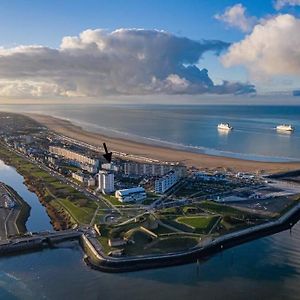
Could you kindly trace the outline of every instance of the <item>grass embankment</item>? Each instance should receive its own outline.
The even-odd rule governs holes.
[[[111,251],[117,249],[124,249],[124,255],[130,256],[146,254],[161,254],[163,253],[181,251],[187,249],[196,245],[199,241],[199,236],[188,236],[183,233],[175,233],[171,230],[158,224],[156,216],[146,214],[138,219],[122,225],[99,226],[101,235],[98,239],[102,245],[103,251],[107,254]],[[128,241],[126,244],[116,247],[109,247],[108,243],[109,239],[124,239]]]
[[[284,215],[286,213],[300,202],[300,195],[299,194],[292,197],[291,198],[291,202],[287,204],[285,208],[283,208],[280,212],[280,216]]]
[[[225,204],[222,204],[211,201],[204,201],[199,204],[199,207],[205,211],[214,214],[221,215],[223,220],[218,224],[217,229],[217,234],[222,234],[235,231],[262,223],[266,221],[266,217],[263,216],[258,213],[256,214],[241,210],[238,209]]]
[[[198,234],[223,234],[228,232],[255,225],[266,221],[265,217],[258,214],[255,214],[248,212],[223,204],[210,201],[204,201],[197,204],[184,207],[173,207],[162,210],[158,213],[159,219],[164,223],[180,231]]]
[[[18,172],[24,177],[25,183],[31,191],[35,192],[39,198],[40,202],[44,205],[55,229],[65,229],[77,224],[89,224],[97,208],[97,204],[89,199],[84,195],[69,185],[62,182],[58,179],[47,172],[41,169],[35,164],[30,162],[26,159],[19,156],[15,153],[8,150],[2,145],[0,145],[0,158],[10,165],[16,168]],[[100,201],[98,205],[102,205]]]
[[[118,200],[115,196],[111,195],[103,195],[104,198],[113,205],[117,206],[124,205],[124,204],[119,201]]]
[[[224,215],[225,214],[237,215],[248,214],[239,210],[223,204],[216,203],[212,201],[204,201],[199,204],[199,207],[202,209],[210,212]]]
[[[190,216],[186,217],[178,217],[176,220],[177,222],[182,223],[193,228],[193,229],[195,233],[205,234],[209,233],[212,228],[216,223],[217,222],[219,222],[220,218],[219,216]]]

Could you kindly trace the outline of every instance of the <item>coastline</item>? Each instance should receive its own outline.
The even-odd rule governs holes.
[[[95,146],[102,146],[103,141],[108,145],[110,150],[126,153],[138,156],[147,157],[156,160],[170,162],[179,162],[189,167],[193,166],[200,169],[219,170],[223,169],[235,171],[249,172],[272,173],[291,171],[300,169],[300,161],[290,162],[268,162],[249,160],[197,153],[165,147],[164,146],[152,145],[133,141],[122,138],[114,138],[101,134],[88,131],[79,126],[73,124],[70,121],[50,116],[30,113],[23,114],[30,118],[45,126],[50,130],[54,132],[89,144]]]

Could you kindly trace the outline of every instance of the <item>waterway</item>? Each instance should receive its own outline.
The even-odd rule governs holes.
[[[38,198],[35,193],[29,191],[27,187],[24,183],[24,178],[13,168],[7,165],[2,161],[0,159],[0,181],[1,181],[14,188],[14,189],[31,207],[30,216],[26,224],[27,230],[30,231],[38,231],[52,229],[52,225],[50,223],[50,219],[47,214],[44,207],[40,203]]]
[[[110,274],[92,270],[83,263],[83,253],[77,242],[71,242],[63,244],[56,249],[50,249],[39,252],[0,258],[0,299],[114,299],[129,299],[133,300],[148,299],[170,299],[174,300],[194,298],[219,299],[300,299],[300,223],[293,228],[292,233],[287,231],[251,242],[225,251],[205,261],[187,265],[129,273],[115,274]],[[31,193],[23,183],[23,178],[14,169],[0,162],[0,180],[12,186],[32,207],[31,214],[27,224],[29,231],[42,230],[51,228],[48,217],[35,194]]]

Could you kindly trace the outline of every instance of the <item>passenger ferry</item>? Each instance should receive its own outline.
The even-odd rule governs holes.
[[[294,128],[290,125],[284,124],[280,124],[282,125],[278,125],[276,128],[277,131],[286,131],[290,132],[294,131]]]
[[[221,123],[219,124],[218,125],[218,129],[223,130],[229,131],[233,129],[234,128],[227,123]]]

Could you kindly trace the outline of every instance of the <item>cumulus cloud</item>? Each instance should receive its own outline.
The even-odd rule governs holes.
[[[275,9],[279,10],[286,6],[300,6],[300,0],[276,0],[274,4]]]
[[[178,37],[163,31],[135,29],[119,29],[113,32],[98,29],[84,31],[78,36],[64,37],[58,49],[40,46],[21,46],[9,49],[0,48],[0,95],[10,96],[20,96],[24,95],[33,97],[52,96],[82,96],[95,97],[100,95],[119,94],[151,94],[155,93],[176,94],[221,93],[231,93],[238,94],[250,91],[255,91],[250,84],[232,83],[224,83],[220,85],[215,85],[210,78],[206,69],[199,69],[197,65],[203,54],[208,51],[214,51],[217,55],[223,50],[228,48],[229,44],[221,41],[196,41],[182,37]]]
[[[262,23],[255,26],[251,34],[247,35],[242,41],[232,44],[228,50],[221,58],[222,63],[227,67],[238,65],[243,65],[249,70],[253,78],[267,78],[270,76],[283,75],[300,76],[300,41],[299,37],[300,27],[300,19],[288,14],[274,16],[275,17],[262,21]]]
[[[235,27],[239,29],[244,32],[248,32],[252,29],[256,22],[257,21],[255,17],[248,16],[246,13],[246,8],[241,4],[236,4],[235,6],[229,7],[226,8],[224,13],[222,14],[217,14],[213,17],[218,20],[222,21],[230,27]]]

